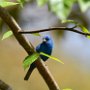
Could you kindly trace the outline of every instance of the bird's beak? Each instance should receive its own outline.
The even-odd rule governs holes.
[[[46,40],[47,39],[43,38],[43,42],[46,42]]]

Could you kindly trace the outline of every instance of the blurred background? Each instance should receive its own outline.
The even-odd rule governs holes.
[[[41,33],[40,32],[41,36],[48,34],[50,34],[52,37],[54,41],[54,47],[52,55],[58,58],[64,62],[65,64],[63,65],[60,63],[50,59],[46,62],[45,62],[55,79],[59,85],[61,89],[66,88],[70,88],[73,90],[90,90],[90,45],[90,39],[86,38],[85,36],[79,35],[79,34],[67,31],[53,31],[51,32],[45,32]],[[27,71],[28,70],[24,70],[22,66],[22,63],[27,54],[14,37],[15,36],[13,36],[9,38],[2,41],[2,40],[0,40],[0,80],[1,79],[10,85],[13,89],[14,90],[48,90],[48,88],[46,84],[39,73],[38,73],[37,69],[34,70],[32,74],[30,79],[28,81],[24,81],[24,77]],[[12,14],[19,24],[23,30],[34,30],[47,28],[51,27],[64,26],[72,27],[72,25],[70,24],[61,24],[61,22],[56,15],[49,11],[47,5],[41,7],[37,6],[36,2],[31,2],[33,3],[26,3],[23,8],[20,8],[20,6],[12,8],[9,8],[10,13]],[[83,24],[83,25],[89,29],[90,29],[90,9],[89,9],[84,13],[81,12],[79,7],[78,4],[74,4],[70,13],[69,18],[70,19],[76,20]],[[35,48],[42,40],[42,38],[38,36],[34,36],[34,35],[29,34],[24,36],[28,37],[27,38],[34,46]],[[0,24],[2,29],[2,30],[0,33],[0,39],[2,38],[3,33],[6,31],[6,25]]]

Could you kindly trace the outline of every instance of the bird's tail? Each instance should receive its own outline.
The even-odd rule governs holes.
[[[28,80],[32,72],[35,68],[36,67],[34,63],[31,64],[31,65],[24,78],[24,80]]]

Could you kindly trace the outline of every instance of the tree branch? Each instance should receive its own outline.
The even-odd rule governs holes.
[[[54,28],[50,28],[38,30],[28,31],[29,30],[25,31],[27,30],[21,31],[18,32],[21,34],[29,34],[30,32],[30,34],[43,32],[49,31],[60,30],[71,31],[82,35],[89,36],[90,36],[90,33],[86,33],[79,31],[75,29],[74,30],[74,26],[73,28],[61,27],[52,27]]]
[[[23,35],[18,33],[20,30],[21,32],[21,29],[14,19],[5,9],[0,6],[0,16],[7,25],[9,26],[13,33],[19,43],[25,50],[28,54],[29,55],[33,54],[35,52],[32,46]],[[35,64],[38,70],[44,79],[48,86],[50,90],[60,90],[58,85],[54,79],[52,75],[48,69],[42,61],[38,59],[38,60],[35,61]]]
[[[0,90],[12,90],[12,88],[4,82],[1,80],[0,81]]]

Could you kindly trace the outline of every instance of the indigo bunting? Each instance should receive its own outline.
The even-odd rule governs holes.
[[[52,38],[48,35],[47,35],[43,37],[43,39],[42,43],[37,46],[36,48],[36,52],[40,53],[41,52],[45,53],[49,55],[51,55],[53,47],[53,42]],[[36,67],[34,63],[32,63],[24,79],[24,80],[28,80],[31,74],[35,67]],[[49,58],[48,57],[41,55],[40,54],[40,58],[44,61],[45,61]]]

